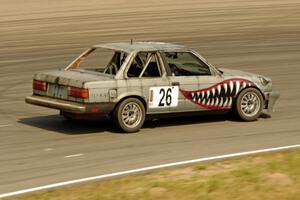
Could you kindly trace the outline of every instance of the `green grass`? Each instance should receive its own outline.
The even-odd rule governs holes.
[[[32,200],[36,199],[55,200],[59,199],[66,200],[129,200],[136,200],[140,199],[147,200],[154,200],[158,199],[171,200],[175,199],[194,200],[234,199],[249,200],[263,200],[285,199],[289,200],[300,199],[300,149],[295,149],[282,152],[260,154],[222,161],[218,161],[196,164],[191,166],[171,169],[165,169],[149,173],[118,178],[110,180],[76,185],[54,190],[29,194],[13,198],[20,200]]]

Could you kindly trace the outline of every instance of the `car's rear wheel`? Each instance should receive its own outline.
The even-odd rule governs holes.
[[[139,100],[135,98],[128,98],[123,101],[117,105],[116,109],[114,111],[113,116],[115,124],[119,129],[123,131],[128,133],[137,132],[141,128],[144,123],[145,119],[145,109],[143,103]]]
[[[257,89],[253,88],[247,88],[240,93],[237,98],[235,106],[235,110],[237,114],[242,120],[247,121],[253,121],[257,119],[261,114],[263,107],[263,98],[261,94]]]

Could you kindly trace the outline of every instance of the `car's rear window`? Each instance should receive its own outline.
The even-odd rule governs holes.
[[[116,74],[121,67],[128,55],[127,53],[119,51],[115,51],[107,49],[101,48],[96,48],[96,49],[86,56],[80,63],[80,68],[87,69],[85,70],[90,70],[99,72],[103,72],[109,74]]]

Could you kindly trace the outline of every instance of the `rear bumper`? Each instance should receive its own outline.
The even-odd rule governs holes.
[[[265,93],[266,101],[266,108],[268,111],[269,112],[273,111],[274,110],[274,106],[276,102],[280,96],[280,93],[276,91],[271,92]]]
[[[115,105],[115,103],[79,103],[63,100],[47,97],[35,95],[31,96],[29,96],[25,98],[25,102],[31,104],[60,110],[64,112],[72,113],[85,114],[101,114],[105,115],[110,113],[112,112]]]

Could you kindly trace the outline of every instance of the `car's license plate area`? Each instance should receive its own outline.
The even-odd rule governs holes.
[[[54,84],[50,84],[49,86],[48,95],[55,98],[63,99],[67,99],[67,87],[65,86]]]

